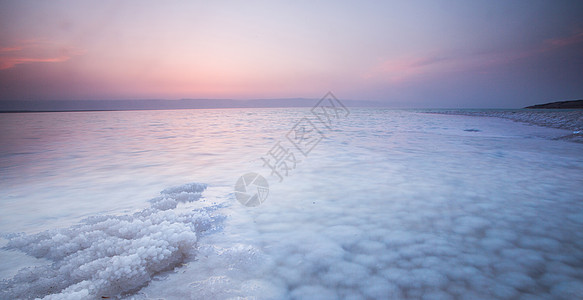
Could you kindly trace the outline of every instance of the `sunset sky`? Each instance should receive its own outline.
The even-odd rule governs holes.
[[[243,99],[304,97],[317,99],[330,90],[340,99],[380,101],[394,107],[490,107],[511,108],[544,102],[583,98],[583,1],[238,1],[4,1],[0,1],[0,100],[72,100],[218,98]]]

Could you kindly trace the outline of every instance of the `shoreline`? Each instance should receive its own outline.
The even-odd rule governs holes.
[[[565,140],[579,143],[583,143],[583,109],[556,110],[538,109],[532,110],[528,109],[516,110],[485,110],[481,111],[477,110],[462,110],[444,110],[426,111],[423,113],[429,113],[449,115],[477,116],[480,117],[493,117],[510,120],[521,123],[543,127],[559,129],[571,131],[571,134],[556,139],[558,140]]]

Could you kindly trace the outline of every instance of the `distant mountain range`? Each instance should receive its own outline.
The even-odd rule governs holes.
[[[34,101],[0,101],[0,112],[32,112],[77,111],[104,111],[127,110],[147,110],[200,109],[229,108],[265,108],[288,107],[311,107],[315,105],[319,99],[294,98],[286,98],[284,99],[265,99],[243,100],[221,99],[191,99],[169,100],[154,99],[142,100],[56,100]],[[382,107],[381,103],[373,101],[340,100],[345,106],[356,107]]]
[[[541,104],[525,107],[527,109],[583,109],[583,100],[571,100],[569,101],[564,101],[554,102],[543,104]]]
[[[0,112],[46,112],[69,111],[109,111],[132,110],[160,110],[193,109],[238,108],[274,108],[297,107],[313,107],[320,99],[294,98],[280,98],[278,99],[258,99],[244,100],[222,99],[189,99],[171,100],[155,99],[133,100],[61,100],[13,101],[0,101]],[[583,109],[583,100],[573,100],[571,101],[562,101],[536,105],[525,107],[527,109]],[[347,107],[387,107],[385,103],[373,101],[343,100],[339,100]]]

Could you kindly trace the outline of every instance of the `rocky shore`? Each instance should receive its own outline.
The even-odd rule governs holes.
[[[583,100],[572,100],[568,101],[564,101],[554,102],[543,104],[534,105],[526,107],[524,108],[527,109],[583,109]]]

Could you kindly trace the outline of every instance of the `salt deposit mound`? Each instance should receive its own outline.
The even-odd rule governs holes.
[[[133,292],[147,284],[155,274],[175,268],[187,259],[195,255],[197,241],[202,233],[216,228],[222,219],[212,215],[213,208],[209,208],[180,213],[175,210],[179,202],[189,202],[198,200],[207,186],[204,184],[193,183],[163,190],[160,196],[151,200],[151,207],[130,215],[93,217],[86,219],[83,223],[69,228],[48,230],[34,235],[18,235],[11,237],[6,249],[17,249],[37,258],[44,258],[53,262],[49,265],[21,269],[11,280],[3,280],[0,284],[0,299],[77,299],[113,297]]]

